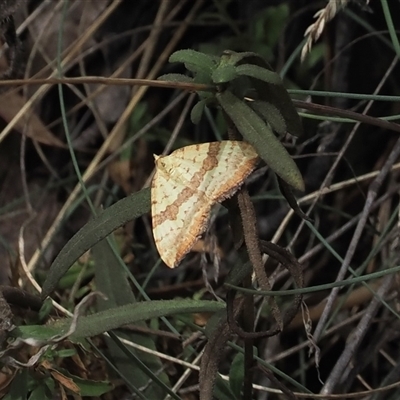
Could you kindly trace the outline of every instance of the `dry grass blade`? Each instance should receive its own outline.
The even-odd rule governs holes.
[[[318,40],[322,33],[324,29],[326,24],[334,18],[339,11],[347,6],[350,0],[329,0],[328,4],[322,9],[317,12],[314,16],[317,20],[311,25],[307,28],[304,34],[306,38],[306,42],[303,47],[301,54],[301,60],[304,61],[305,57],[309,53],[311,49],[313,44]],[[368,5],[369,0],[367,0]]]

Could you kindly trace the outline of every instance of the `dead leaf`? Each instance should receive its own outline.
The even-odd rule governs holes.
[[[49,360],[44,360],[40,363],[40,367],[50,372],[50,373],[54,379],[58,382],[64,387],[79,395],[80,394],[80,390],[79,386],[74,383],[72,379],[67,377],[53,367]]]
[[[211,313],[197,313],[193,314],[193,321],[196,325],[204,327],[207,323],[212,315]]]
[[[65,389],[64,388],[60,383],[59,386],[61,396],[61,400],[68,400],[68,398],[65,392]]]
[[[0,376],[0,395],[7,392],[7,389],[9,385],[13,380],[15,377],[17,370],[8,370],[7,372],[5,371],[1,371]]]
[[[133,190],[132,185],[132,168],[130,160],[125,160],[121,161],[116,161],[112,163],[108,166],[108,170],[110,174],[111,179],[117,184],[122,187],[125,193],[128,194],[132,193]]]
[[[58,371],[51,368],[50,372],[53,378],[57,381],[63,386],[74,393],[79,395],[80,393],[80,389],[78,385],[76,385],[72,379],[67,377]]]
[[[41,120],[34,112],[31,112],[27,115],[25,115],[16,122],[14,128],[22,134],[26,134],[29,138],[33,139],[43,144],[65,148],[67,148],[65,144],[51,133],[45,126]],[[11,91],[0,95],[0,117],[4,119],[8,124],[25,104],[26,100],[15,91]]]

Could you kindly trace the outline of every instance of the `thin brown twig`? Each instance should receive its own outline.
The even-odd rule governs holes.
[[[346,346],[330,373],[320,393],[323,394],[330,394],[335,388],[340,380],[344,380],[344,371],[348,370],[348,365],[355,353],[362,340],[365,336],[367,332],[367,328],[371,325],[373,317],[375,316],[381,304],[381,299],[387,294],[393,283],[393,277],[389,275],[384,278],[381,286],[377,292],[376,295],[368,306],[365,313],[357,326],[353,331],[350,338],[346,342]]]
[[[46,85],[65,84],[78,85],[86,83],[89,84],[118,85],[124,85],[133,86],[137,85],[167,88],[178,89],[193,91],[215,91],[215,86],[195,83],[179,82],[173,82],[157,80],[146,78],[147,79],[129,78],[117,78],[97,76],[86,76],[84,77],[72,77],[54,78],[56,77],[42,78],[16,79],[0,81],[0,86],[12,86],[35,85]]]

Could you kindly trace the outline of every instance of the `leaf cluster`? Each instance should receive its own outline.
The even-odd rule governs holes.
[[[170,74],[164,75],[159,78],[164,80],[212,85],[213,91],[199,93],[200,101],[192,108],[191,117],[194,124],[199,122],[206,107],[219,106],[234,125],[243,138],[255,147],[260,156],[277,175],[290,185],[299,190],[304,190],[304,183],[299,170],[290,156],[275,134],[283,134],[288,133],[295,136],[299,136],[303,133],[300,119],[286,90],[280,77],[263,58],[254,53],[246,52],[238,53],[231,51],[225,51],[220,58],[188,49],[177,51],[171,55],[169,61],[183,63],[186,69],[192,73],[193,77],[180,74]]]

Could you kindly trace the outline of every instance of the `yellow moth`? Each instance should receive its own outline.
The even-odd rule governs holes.
[[[221,141],[188,146],[179,149],[166,156],[155,156],[156,171],[151,186],[151,206],[153,233],[156,246],[161,258],[169,267],[174,268],[191,249],[198,238],[206,229],[211,209],[214,204],[220,202],[234,194],[257,165],[258,159],[257,153],[250,144],[240,141]]]

